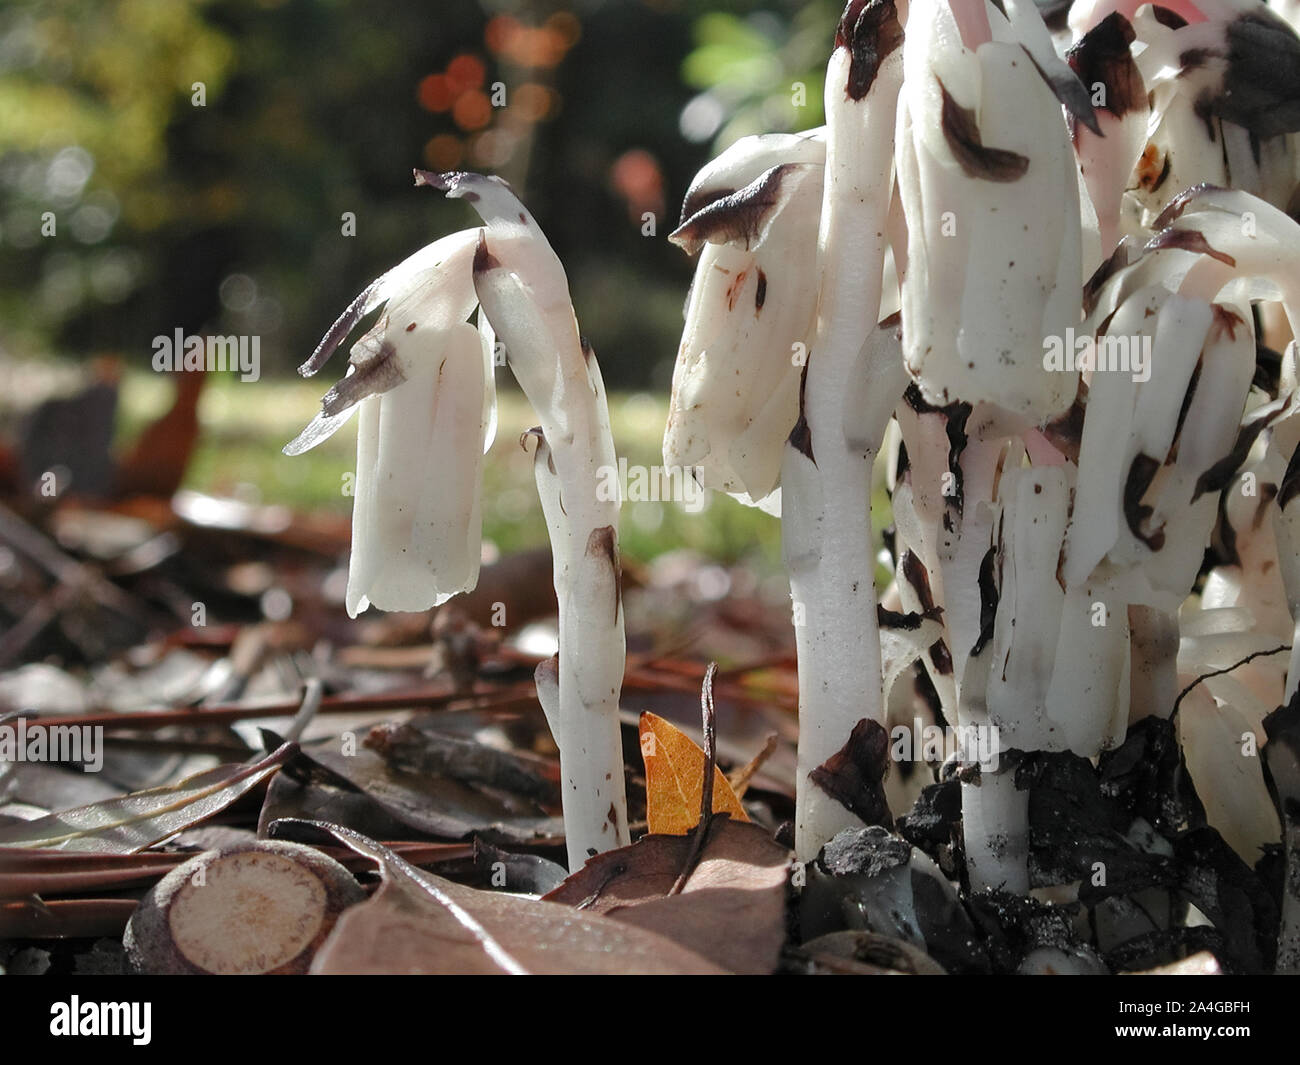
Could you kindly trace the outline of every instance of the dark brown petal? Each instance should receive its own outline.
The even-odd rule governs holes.
[[[1068,124],[1072,132],[1077,123],[1081,122],[1096,135],[1102,135],[1091,99],[1091,94],[1078,75],[1065,64],[1058,62],[1046,70],[1042,67],[1027,46],[1021,44],[1022,50],[1033,65],[1036,71],[1066,110]]]
[[[1153,5],[1153,15],[1158,23],[1172,29],[1180,29],[1188,24],[1186,19],[1171,9],[1161,5]]]
[[[967,175],[974,178],[1003,183],[1018,181],[1027,171],[1030,159],[1011,151],[985,147],[972,110],[961,107],[949,93],[940,79],[942,98],[941,126],[944,136],[957,161]]]
[[[805,411],[805,394],[809,360],[805,360],[801,373],[799,397],[799,414],[798,419],[788,438],[788,443],[816,465],[816,461],[813,452],[810,427],[807,421]]]
[[[900,565],[904,578],[915,592],[923,610],[927,616],[943,612],[935,604],[931,587],[929,574],[924,564],[916,554],[910,550],[905,550],[900,560]]]
[[[374,282],[361,292],[335,321],[320,342],[308,360],[299,367],[298,371],[303,377],[313,376],[322,368],[334,352],[366,313],[368,304],[377,283]]]
[[[1203,182],[1188,188],[1177,194],[1167,205],[1151,226],[1152,230],[1158,232],[1168,227],[1183,214],[1186,208],[1195,200],[1205,193],[1228,191],[1220,187],[1209,183]]]
[[[1277,500],[1280,509],[1285,509],[1300,491],[1300,446],[1293,451],[1278,489]]]
[[[945,641],[940,639],[929,648],[930,660],[938,673],[945,676],[953,674],[954,664],[949,650]]]
[[[1131,464],[1123,494],[1123,508],[1130,533],[1155,552],[1163,549],[1165,538],[1163,528],[1147,533],[1144,528],[1154,509],[1141,503],[1141,499],[1150,485],[1161,465],[1160,460],[1144,454],[1138,454]]]
[[[1227,486],[1248,457],[1250,451],[1262,431],[1290,410],[1291,402],[1275,401],[1254,410],[1239,430],[1237,439],[1228,455],[1211,466],[1198,480],[1193,496],[1193,502],[1207,491],[1217,492]]]
[[[1230,267],[1236,267],[1235,257],[1214,249],[1200,231],[1186,229],[1178,229],[1171,227],[1161,231],[1145,245],[1144,252],[1150,252],[1162,249],[1173,249],[1184,250],[1206,255],[1219,261]]]
[[[475,250],[472,269],[476,275],[500,268],[501,263],[490,251],[487,244],[486,231],[480,230]]]
[[[1114,12],[1084,35],[1067,53],[1067,61],[1087,90],[1099,83],[1105,86],[1105,103],[1102,108],[1118,118],[1146,104],[1147,95],[1144,83],[1130,50],[1135,34],[1129,21],[1120,12]],[[1075,124],[1070,121],[1072,134],[1076,133]]]
[[[977,657],[993,637],[997,608],[999,600],[999,591],[996,578],[997,558],[997,549],[991,545],[981,562],[978,578],[978,584],[980,595],[980,630],[977,640],[970,653],[970,657]]]
[[[384,341],[377,353],[364,361],[354,364],[354,371],[335,384],[322,399],[322,413],[329,417],[339,414],[371,395],[380,394],[391,390],[406,380],[392,344]]]
[[[1216,114],[1241,126],[1262,139],[1300,130],[1300,41],[1287,23],[1260,4],[1258,9],[1242,15],[1227,25],[1228,64],[1223,83],[1223,93],[1212,103]]]
[[[687,218],[668,238],[691,255],[697,254],[706,242],[742,243],[747,247],[757,239],[770,215],[783,204],[783,184],[805,165],[789,163],[772,167],[748,185],[738,191],[713,198]]]
[[[858,101],[866,96],[874,82],[882,62],[901,45],[905,33],[898,19],[894,0],[849,0],[837,28],[835,48],[848,48],[851,54],[849,75],[845,88],[846,99]]]
[[[1082,296],[1082,305],[1085,316],[1091,314],[1095,307],[1101,291],[1107,281],[1130,263],[1132,246],[1129,241],[1121,240],[1107,259],[1102,263],[1085,283]]]

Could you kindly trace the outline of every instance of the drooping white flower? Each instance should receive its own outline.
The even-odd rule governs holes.
[[[335,433],[355,412],[360,411],[347,608],[353,618],[370,604],[384,610],[419,611],[441,603],[477,584],[481,549],[479,505],[482,456],[490,445],[495,408],[491,348],[484,349],[479,332],[465,321],[476,307],[471,268],[478,233],[469,230],[436,240],[372,283],[337,321],[301,372],[315,374],[361,318],[381,305],[385,309],[375,325],[352,347],[347,376],[325,395],[319,415],[284,451],[289,455],[299,455]]]
[[[625,655],[618,549],[619,498],[601,493],[605,470],[617,469],[603,384],[590,346],[580,339],[563,267],[537,224],[503,180],[474,174],[416,174],[416,180],[472,203],[486,225],[432,243],[368,286],[334,325],[301,372],[315,373],[364,315],[384,305],[375,326],[353,346],[347,376],[324,397],[321,412],[285,452],[298,455],[335,432],[355,409],[361,409],[347,606],[352,616],[372,604],[385,610],[424,610],[476,585],[479,570],[481,463],[495,429],[494,365],[498,336],[507,349],[507,362],[541,420],[546,461],[537,476],[551,535],[560,625],[559,664],[540,672],[537,691],[561,752],[567,848],[574,870],[592,853],[627,844],[628,832],[618,709]],[[478,329],[465,321],[480,302]]]
[[[686,196],[680,226],[670,238],[699,259],[686,310],[686,322],[675,367],[663,452],[668,467],[697,467],[701,484],[771,510],[779,509],[778,489],[782,447],[798,416],[799,375],[812,337],[819,288],[817,241],[826,148],[824,136],[817,130],[807,134],[748,137],[736,143],[701,170]]]
[[[1030,424],[1038,424],[1067,408],[1075,396],[1071,379],[1043,368],[1044,337],[1059,336],[1078,322],[1081,275],[1080,225],[1074,157],[1057,101],[1004,18],[990,7],[991,38],[968,49],[946,2],[921,0],[912,4],[904,47],[905,77],[900,103],[896,154],[899,184],[908,226],[908,261],[903,286],[903,333],[907,367],[929,402],[942,406],[954,400],[994,403]]]

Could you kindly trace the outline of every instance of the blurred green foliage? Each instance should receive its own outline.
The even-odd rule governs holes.
[[[824,120],[822,95],[825,65],[833,30],[843,5],[827,0],[811,0],[788,15],[773,9],[743,14],[726,11],[708,11],[694,21],[692,35],[696,45],[683,64],[683,78],[704,95],[692,104],[704,122],[712,118],[718,122],[715,144],[720,149],[744,136],[761,133],[799,131],[820,125]]]
[[[459,166],[502,173],[519,187],[566,264],[578,314],[601,359],[620,454],[634,464],[657,465],[671,372],[693,263],[665,240],[691,177],[718,150],[747,133],[810,128],[822,122],[822,71],[840,6],[833,0],[366,0],[18,0],[0,7],[0,360],[119,354],[129,368],[121,390],[119,442],[127,441],[171,402],[172,382],[147,371],[152,337],[180,330],[261,336],[263,379],[256,385],[214,380],[202,399],[203,432],[186,483],[195,488],[347,513],[341,477],[354,467],[354,433],[347,429],[305,459],[287,460],[278,450],[310,417],[335,372],[305,383],[290,375],[335,316],[370,279],[433,238],[477,221],[467,207],[411,185],[411,167]],[[629,558],[647,558],[680,545],[726,561],[755,555],[770,572],[779,569],[779,522],[718,496],[701,515],[673,506],[627,504],[622,539]],[[485,534],[505,550],[543,542],[545,532],[526,457],[515,444],[518,431],[535,421],[503,375],[501,431],[486,468]],[[500,81],[509,95],[485,125],[460,103]],[[513,136],[512,151],[492,153],[490,133]],[[29,397],[0,397],[0,410],[23,406]],[[467,69],[469,81],[451,93],[448,78]],[[644,211],[655,217],[655,234],[644,232]]]
[[[17,0],[0,8],[0,356],[120,354],[130,365],[146,365],[152,338],[176,330],[261,335],[265,374],[286,373],[302,359],[331,319],[369,279],[432,238],[472,222],[467,208],[411,186],[411,167],[445,164],[500,172],[519,186],[567,265],[578,312],[613,385],[667,387],[692,263],[665,241],[690,178],[716,147],[748,131],[807,127],[820,121],[820,76],[836,12],[828,0],[435,0],[367,0]],[[436,99],[459,57],[489,85],[505,85],[509,102],[486,117]],[[807,82],[806,107],[791,104],[791,82]],[[656,219],[652,239],[643,232],[646,210]],[[355,236],[345,234],[345,211],[355,215]]]

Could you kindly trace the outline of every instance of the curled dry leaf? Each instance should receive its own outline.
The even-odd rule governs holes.
[[[254,763],[223,765],[187,778],[178,783],[47,815],[38,819],[0,827],[0,847],[44,848],[112,853],[135,853],[209,818],[267,779],[297,749],[295,744],[286,744]]]
[[[504,840],[519,841],[563,835],[562,818],[551,815],[528,799],[482,790],[446,775],[427,775],[394,768],[372,750],[361,746],[353,754],[343,755],[336,745],[322,744],[305,749],[302,753],[374,800],[389,815],[404,824],[432,836],[451,839],[465,838],[473,832],[490,830]]]
[[[733,972],[748,974],[770,973],[776,967],[785,938],[785,909],[791,854],[759,826],[718,818],[712,824],[693,870],[680,894],[668,895],[687,861],[691,840],[686,836],[649,835],[628,847],[598,855],[543,900],[571,906],[643,928],[682,943]]]
[[[700,820],[705,762],[705,752],[672,723],[650,712],[642,712],[639,725],[640,745],[646,772],[647,822],[652,834],[682,835],[690,831]],[[714,813],[727,813],[735,820],[744,822],[750,820],[723,773],[715,767],[712,809]]]
[[[419,870],[382,845],[344,828],[308,822],[278,823],[283,827],[311,825],[378,864],[383,884],[370,900],[347,911],[317,954],[310,971],[316,974],[578,974],[721,975],[724,971],[692,951],[658,935],[594,914],[580,914],[527,899],[466,887]]]

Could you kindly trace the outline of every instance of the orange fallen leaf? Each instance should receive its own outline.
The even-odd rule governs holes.
[[[699,745],[668,721],[650,712],[642,712],[639,726],[640,746],[646,771],[647,817],[649,831],[655,834],[684,835],[698,823],[702,798],[705,755]],[[734,821],[750,821],[739,799],[721,771],[714,767],[713,813],[729,813]]]

